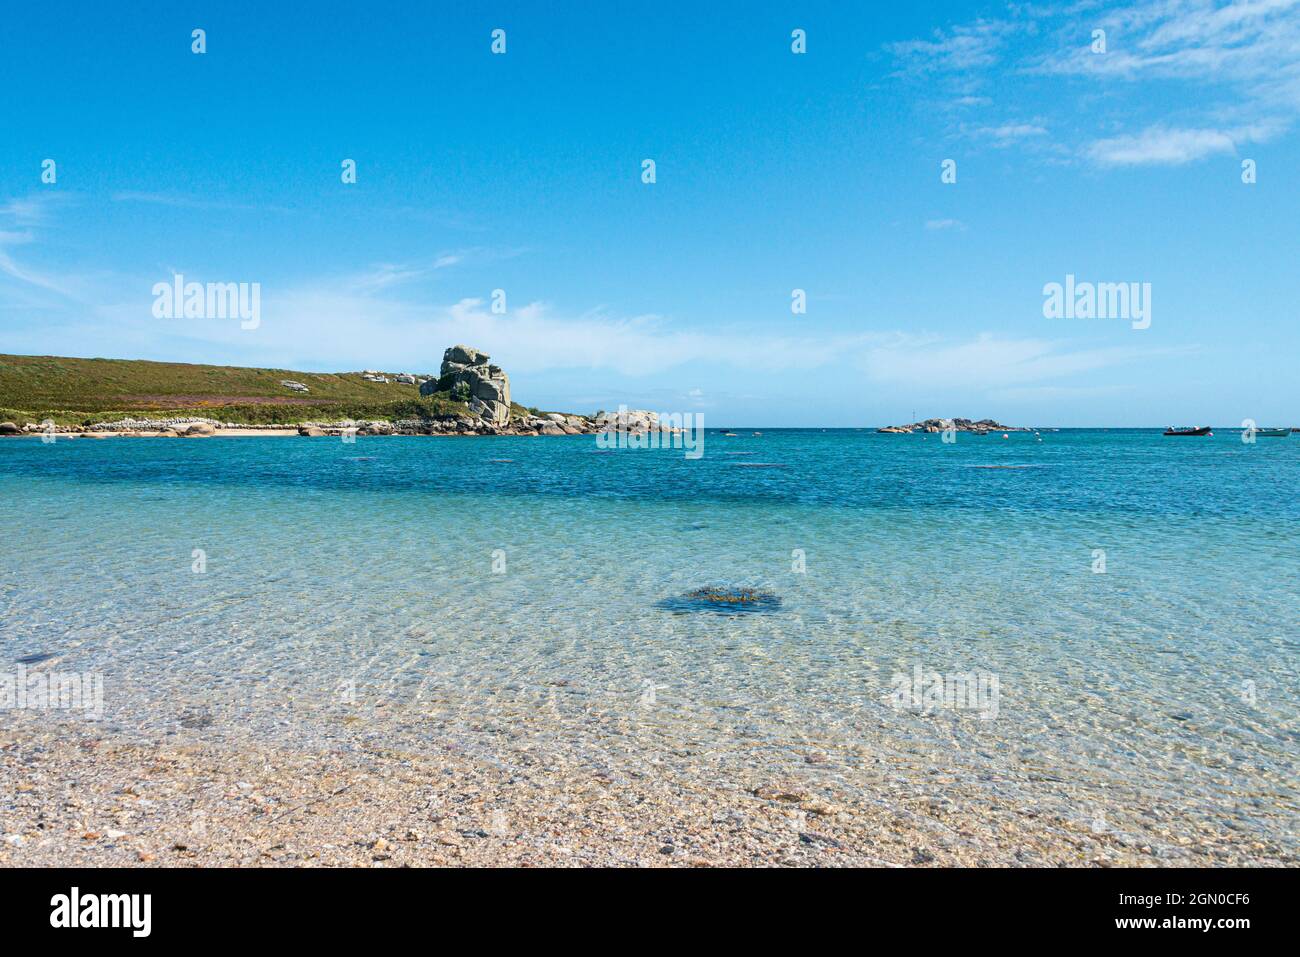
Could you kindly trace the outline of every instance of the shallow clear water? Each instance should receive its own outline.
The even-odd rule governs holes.
[[[881,781],[933,783],[1078,816],[1130,816],[1162,803],[1221,827],[1295,846],[1300,558],[1300,439],[1164,438],[1158,432],[1078,431],[959,437],[957,443],[852,430],[764,430],[763,436],[709,434],[701,461],[672,450],[598,451],[593,438],[156,439],[0,440],[0,498],[7,513],[0,543],[0,663],[43,652],[57,656],[32,668],[104,673],[106,726],[150,738],[183,733],[345,748],[360,739],[406,750],[454,748],[494,761],[560,762],[606,774],[647,774],[658,767],[713,783],[810,776],[871,801]],[[956,708],[896,708],[893,679],[917,668],[947,674],[983,672],[997,677],[996,717]],[[773,611],[741,615],[684,611],[669,600],[708,584],[763,587],[781,598]],[[1105,550],[1106,573],[1094,573],[1095,549]],[[193,571],[195,548],[206,553],[206,571]]]

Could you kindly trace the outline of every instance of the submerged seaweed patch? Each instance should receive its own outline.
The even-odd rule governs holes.
[[[58,652],[44,652],[42,653],[36,653],[17,658],[15,663],[26,665],[39,663],[53,658],[57,656]]]
[[[782,600],[775,593],[760,589],[711,585],[693,590],[681,596],[662,600],[659,604],[660,608],[678,613],[699,612],[703,611],[724,614],[770,613],[780,608]]]

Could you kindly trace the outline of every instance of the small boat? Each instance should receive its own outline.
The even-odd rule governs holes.
[[[1178,428],[1170,427],[1163,433],[1166,436],[1212,436],[1211,427],[1206,426],[1202,427],[1198,427]]]
[[[1292,430],[1289,428],[1261,428],[1255,430],[1254,435],[1261,437],[1288,437]]]

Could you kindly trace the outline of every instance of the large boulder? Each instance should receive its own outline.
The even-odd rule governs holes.
[[[657,413],[649,410],[630,410],[621,408],[618,412],[606,412],[601,415],[598,420],[601,431],[612,432],[641,433],[661,431],[668,431],[660,426]]]
[[[0,422],[0,435],[21,435],[22,431],[15,423],[6,421],[7,422]]]
[[[449,363],[470,366],[485,365],[490,358],[488,354],[468,346],[458,344],[447,349],[444,353],[444,366]]]
[[[446,349],[438,380],[430,379],[420,385],[420,393],[427,396],[440,391],[454,392],[459,385],[464,384],[468,392],[469,410],[486,424],[499,427],[507,425],[510,417],[510,389],[508,375],[498,366],[489,364],[490,355],[462,344]]]

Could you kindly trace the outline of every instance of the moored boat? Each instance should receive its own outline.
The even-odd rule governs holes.
[[[1292,430],[1289,428],[1262,428],[1254,430],[1254,434],[1259,437],[1288,437]]]
[[[1166,436],[1212,436],[1211,427],[1205,426],[1203,427],[1193,427],[1181,428],[1169,427],[1163,434]]]

